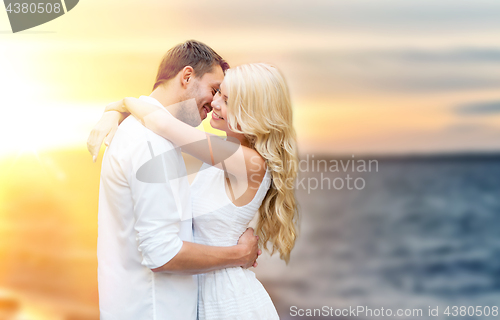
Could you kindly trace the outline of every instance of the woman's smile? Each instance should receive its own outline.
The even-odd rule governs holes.
[[[214,112],[216,111],[212,111],[212,118],[215,120],[224,120],[224,118],[223,118],[216,113]]]

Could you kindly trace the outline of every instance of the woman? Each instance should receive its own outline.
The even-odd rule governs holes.
[[[130,113],[137,118],[147,127],[159,135],[182,147],[182,151],[188,153],[204,162],[192,185],[193,230],[195,242],[210,245],[227,246],[235,244],[257,212],[259,212],[256,230],[261,245],[267,250],[267,244],[271,243],[271,254],[278,250],[282,259],[288,262],[296,237],[297,209],[294,188],[298,165],[296,150],[295,132],[292,123],[292,111],[288,89],[283,78],[276,68],[266,64],[249,64],[228,70],[224,80],[212,103],[213,110],[210,122],[212,127],[226,132],[228,141],[208,137],[209,149],[204,149],[193,143],[207,138],[206,134],[178,120],[161,108],[133,98],[127,98],[106,108],[106,112],[116,112],[115,127],[123,113]],[[251,270],[240,268],[228,268],[199,275],[199,300],[198,307],[199,319],[277,319],[278,315],[267,293]],[[103,139],[91,134],[89,150],[100,146]],[[115,132],[107,122],[96,125],[102,131]]]

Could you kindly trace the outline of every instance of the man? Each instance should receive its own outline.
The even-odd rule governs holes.
[[[102,320],[147,320],[176,319],[183,320],[196,319],[197,295],[197,284],[195,274],[230,267],[251,267],[258,256],[257,240],[251,229],[244,233],[235,247],[211,247],[193,243],[190,198],[185,166],[181,155],[174,145],[143,126],[133,117],[128,117],[120,125],[103,158],[100,184],[98,226],[98,271],[100,311]],[[180,120],[195,126],[211,111],[211,102],[222,81],[228,64],[208,46],[196,41],[188,41],[169,50],[161,62],[153,91],[149,97],[141,96],[143,100],[161,106],[177,105],[169,111]],[[139,178],[138,170],[160,153],[164,172],[149,172],[148,176],[165,175],[164,182],[151,183]],[[181,102],[195,98],[196,108]]]

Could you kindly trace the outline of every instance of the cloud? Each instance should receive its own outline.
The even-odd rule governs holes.
[[[467,91],[474,90],[497,89],[500,85],[500,49],[492,48],[459,48],[444,50],[435,49],[431,50],[409,50],[401,48],[390,50],[355,50],[351,49],[339,50],[297,50],[289,53],[285,59],[276,58],[279,64],[290,76],[293,91],[304,95],[308,94],[333,95],[345,92],[361,92],[365,90],[373,90],[389,93],[403,93],[414,94]],[[313,79],[313,81],[302,81],[305,79]]]
[[[482,132],[482,133],[490,131],[494,131],[494,128],[491,127],[483,123],[484,124],[478,123],[457,123],[448,126],[444,128],[444,132],[447,133],[454,133],[459,134],[463,133],[466,134]]]
[[[411,0],[407,1],[393,0],[384,0],[372,1],[368,0],[352,1],[348,0],[280,1],[267,1],[263,0],[241,1],[224,0],[219,2],[214,6],[214,2],[205,2],[194,6],[180,2],[174,6],[181,8],[193,17],[192,21],[204,24],[207,12],[211,12],[215,18],[222,17],[216,24],[223,24],[228,27],[277,28],[302,30],[311,28],[315,30],[324,29],[334,32],[366,31],[371,32],[385,31],[389,33],[433,34],[445,31],[457,32],[500,28],[500,22],[498,16],[500,9],[500,5],[497,1],[479,0],[473,2],[465,1],[443,0],[438,2],[434,0]]]
[[[429,73],[428,76],[417,76],[409,74],[398,78],[386,78],[374,83],[374,86],[387,91],[403,92],[424,93],[455,92],[465,90],[478,90],[499,88],[500,84],[500,78],[496,79],[491,79],[487,76],[476,75],[466,76],[461,76],[457,77],[453,75],[435,74]]]
[[[374,53],[374,55],[387,59],[389,58],[408,62],[423,63],[492,63],[500,61],[500,48],[457,48],[459,49],[437,51],[411,50],[398,51],[391,53]]]
[[[495,114],[500,114],[500,100],[496,101],[480,102],[464,104],[456,107],[454,110],[455,114],[466,116],[488,115]]]

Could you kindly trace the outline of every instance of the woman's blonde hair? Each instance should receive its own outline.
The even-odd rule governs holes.
[[[256,230],[261,246],[269,251],[267,247],[269,241],[272,245],[271,256],[277,250],[280,254],[280,258],[288,262],[297,236],[297,224],[298,214],[294,186],[297,175],[298,167],[296,136],[292,121],[292,109],[289,91],[284,79],[278,70],[271,65],[260,63],[239,66],[228,70],[224,81],[228,90],[228,122],[231,130],[245,135],[252,147],[264,158],[272,176],[272,182],[259,210],[259,220]]]

